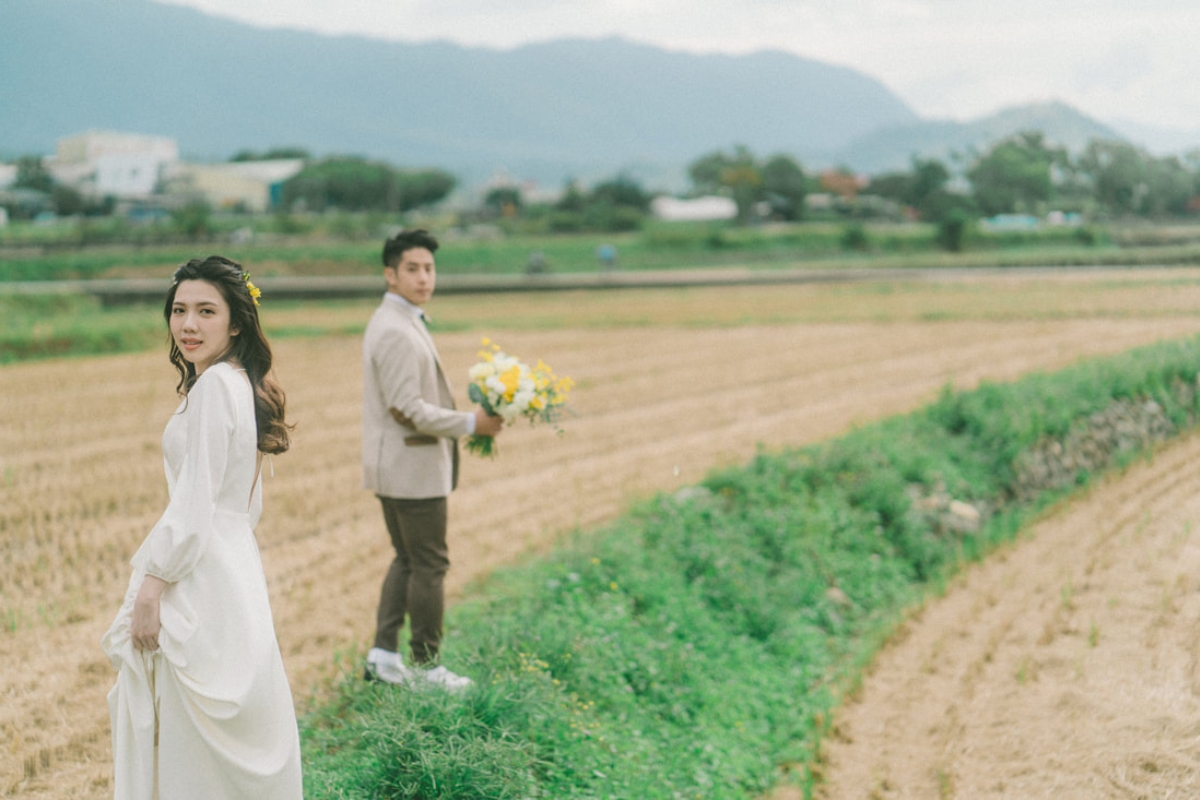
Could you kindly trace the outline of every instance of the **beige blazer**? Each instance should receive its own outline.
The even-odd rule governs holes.
[[[365,331],[363,347],[363,487],[388,498],[411,499],[445,497],[453,490],[457,477],[457,438],[469,433],[472,413],[456,411],[449,383],[445,376],[435,346],[421,318],[400,303],[386,298],[374,313]]]

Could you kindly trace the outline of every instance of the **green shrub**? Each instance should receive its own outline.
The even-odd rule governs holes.
[[[572,233],[582,231],[585,227],[585,219],[581,213],[568,211],[559,211],[550,214],[547,218],[547,223],[550,230],[556,233]]]
[[[948,213],[938,224],[937,243],[944,250],[951,252],[960,252],[964,249],[969,221],[968,217],[963,211],[955,210]]]
[[[849,224],[844,227],[839,243],[843,250],[860,251],[864,251],[868,249],[870,245],[870,240],[865,228],[861,223],[855,222]]]

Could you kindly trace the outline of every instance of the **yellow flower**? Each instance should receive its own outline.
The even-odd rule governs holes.
[[[248,292],[252,299],[255,306],[259,306],[259,299],[261,296],[261,292],[251,281],[249,272],[242,272],[242,278],[246,285]]]
[[[561,405],[566,403],[570,391],[575,385],[574,381],[567,376],[556,381],[553,391],[554,396],[553,405]]]
[[[479,361],[467,371],[471,382],[469,388],[473,400],[485,404],[511,424],[523,416],[531,422],[557,420],[559,408],[566,405],[566,392],[575,384],[569,379],[560,377],[541,359],[534,370],[513,355],[505,352],[491,338],[481,337],[482,349],[477,352]],[[492,455],[492,449],[471,444],[482,437],[470,437],[466,445],[470,452]]]
[[[515,365],[508,370],[498,376],[499,380],[504,384],[506,390],[504,396],[505,400],[511,401],[516,393],[520,377],[520,367]]]

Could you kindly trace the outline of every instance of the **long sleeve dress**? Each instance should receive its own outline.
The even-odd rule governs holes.
[[[164,464],[170,495],[168,507],[131,560],[132,574],[125,600],[101,644],[119,673],[108,698],[112,724],[115,800],[301,800],[302,786],[298,734],[294,706],[275,633],[264,573],[253,529],[262,510],[257,464],[257,436],[252,391],[244,373],[221,362],[204,371],[167,425],[163,437]],[[134,649],[129,632],[134,600],[146,574],[169,582],[161,597],[159,647],[154,653]]]

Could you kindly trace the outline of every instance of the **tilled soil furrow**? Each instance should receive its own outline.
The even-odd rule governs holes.
[[[1200,545],[1191,532],[1200,513],[1200,477],[1191,466],[1200,452],[1200,437],[1190,436],[1116,477],[1106,480],[1035,526],[1030,536],[971,569],[943,597],[933,601],[880,656],[857,698],[838,713],[833,737],[824,749],[826,784],[822,798],[1113,798],[1191,795],[1200,784],[1185,768],[1200,755],[1200,728],[1194,678],[1200,607],[1195,569],[1200,566]],[[944,680],[941,673],[963,665],[965,680]]]

